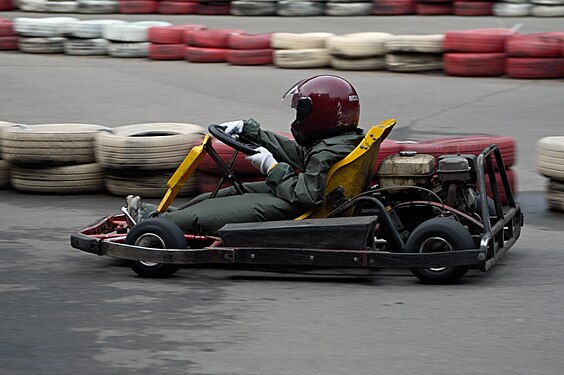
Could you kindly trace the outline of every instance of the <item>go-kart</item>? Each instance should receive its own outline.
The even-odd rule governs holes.
[[[71,246],[89,253],[125,259],[136,273],[143,277],[169,277],[184,265],[227,265],[244,268],[277,268],[286,266],[305,270],[354,268],[375,269],[387,267],[409,269],[424,284],[450,284],[458,282],[471,268],[486,271],[495,265],[518,239],[523,221],[523,215],[513,196],[499,149],[494,143],[478,155],[444,155],[435,160],[434,156],[408,153],[390,156],[381,161],[374,184],[373,172],[380,144],[388,136],[396,122],[392,118],[371,128],[356,149],[331,168],[327,176],[325,198],[322,205],[293,220],[226,224],[216,236],[183,232],[176,224],[158,217],[135,223],[124,206],[121,213],[109,216],[71,235]],[[238,152],[254,155],[256,146],[242,137],[236,139],[225,133],[223,126],[210,125],[202,143],[191,150],[168,182],[168,189],[157,210],[161,213],[166,211],[183,185],[190,177],[207,153],[218,165],[224,176],[208,199],[213,198],[227,178],[239,194],[245,194],[245,186],[233,172],[231,166]],[[234,149],[233,157],[226,163],[213,148],[212,136]],[[502,205],[500,189],[504,192],[506,203]]]

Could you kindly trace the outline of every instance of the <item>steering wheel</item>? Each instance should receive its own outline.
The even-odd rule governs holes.
[[[259,152],[255,149],[260,146],[240,135],[237,140],[225,132],[225,127],[220,125],[212,124],[208,127],[209,133],[214,137],[220,141],[226,144],[234,149],[239,151],[247,155],[253,155]]]

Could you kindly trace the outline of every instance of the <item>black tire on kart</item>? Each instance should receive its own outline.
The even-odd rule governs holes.
[[[460,223],[452,219],[439,217],[428,220],[419,225],[412,233],[407,241],[406,248],[408,252],[440,252],[461,250],[474,248],[474,242],[468,230]],[[453,284],[459,281],[467,272],[469,268],[468,266],[458,266],[456,267],[447,267],[424,269],[411,269],[411,271],[422,283],[435,285],[444,284]]]
[[[126,240],[126,244],[152,248],[173,249],[183,249],[187,248],[187,244],[181,229],[174,223],[161,218],[153,218],[141,222],[134,226],[127,235]],[[139,276],[147,278],[164,278],[172,276],[175,272],[179,270],[180,266],[173,264],[159,263],[131,260],[127,263],[133,271]]]

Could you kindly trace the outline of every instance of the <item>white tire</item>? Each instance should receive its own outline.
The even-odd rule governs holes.
[[[535,5],[532,9],[531,13],[533,16],[540,17],[564,17],[564,6],[559,6],[553,5],[555,6],[543,5]]]
[[[334,36],[334,34],[322,32],[317,32],[315,33],[304,33],[300,34],[296,33],[273,33],[271,37],[271,47],[275,49],[314,49],[325,48],[325,46],[327,39]]]
[[[46,7],[46,12],[53,13],[76,13],[78,8],[78,4],[74,1],[57,1],[47,0],[45,5]]]
[[[69,27],[72,24],[78,21],[78,19],[69,17],[54,17],[39,19],[19,17],[14,20],[14,29],[18,35],[32,37],[52,37],[63,36],[68,33]]]
[[[47,10],[47,5],[46,7],[47,0],[18,0],[18,7],[21,11],[30,12],[46,12]]]
[[[350,59],[333,56],[331,58],[331,65],[334,69],[343,70],[358,71],[381,70],[385,69],[385,60],[384,56],[369,57]]]
[[[536,167],[539,174],[553,179],[564,180],[564,136],[555,136],[553,137],[545,137],[538,140],[536,146]]]
[[[110,42],[108,46],[108,54],[113,57],[128,58],[140,58],[148,56],[150,43],[148,42],[132,42],[128,43],[126,42],[121,43],[115,42]]]
[[[493,13],[495,16],[506,17],[523,17],[531,15],[533,5],[527,2],[528,3],[511,4],[513,3],[495,3],[493,7]]]
[[[110,14],[119,13],[118,8],[118,1],[110,0],[78,0],[77,3],[78,4],[77,11],[78,13],[89,14]]]
[[[2,154],[2,158],[15,164],[28,164],[89,163],[94,161],[94,140],[95,134],[107,128],[98,125],[82,124],[42,124],[44,125],[15,126],[4,128],[0,142]]]
[[[436,34],[432,35],[394,35],[386,41],[386,48],[387,52],[406,52],[429,53],[443,53],[443,46],[444,34]]]
[[[325,5],[323,2],[307,1],[300,1],[282,0],[277,2],[277,15],[282,16],[288,16],[292,17],[299,16],[320,16],[324,14],[325,10]]]
[[[341,3],[337,2],[327,2],[325,8],[325,14],[331,16],[366,16],[371,15],[374,7],[374,4],[371,2],[345,2]]]
[[[531,0],[531,3],[538,5],[564,5],[564,0]]]
[[[147,124],[138,124],[116,127],[112,131],[100,133],[96,136],[95,145],[96,161],[106,169],[153,170],[173,169],[178,167],[193,146],[201,142],[205,133],[204,129],[198,125],[178,123],[149,123]]]
[[[443,65],[442,54],[418,53],[404,53],[390,54],[390,53],[386,55],[386,69],[391,71],[400,72],[413,72],[432,71],[443,70]]]
[[[170,178],[173,174],[175,170],[167,171],[144,171],[140,173],[119,173],[107,171],[105,175],[105,186],[109,193],[118,196],[126,196],[130,194],[137,195],[146,198],[160,198],[164,196],[168,188],[167,183]],[[177,196],[193,196],[198,194],[198,174],[194,173],[182,187]]]
[[[18,41],[18,47],[20,51],[28,53],[64,53],[64,43],[67,38],[59,37],[21,37]]]
[[[74,37],[81,38],[93,39],[102,38],[102,34],[103,30],[106,25],[117,24],[125,24],[125,21],[117,20],[86,20],[73,23],[69,26],[69,34]]]
[[[561,211],[564,212],[564,181],[560,180],[549,180],[545,196],[546,196],[547,203],[550,209],[557,211]]]
[[[230,4],[230,9],[231,15],[242,16],[269,16],[276,15],[277,4],[276,2],[254,1],[232,1]]]
[[[142,21],[140,22],[134,22],[121,24],[107,24],[103,29],[102,36],[106,39],[113,41],[124,42],[148,42],[148,28],[154,26],[171,26],[172,24],[168,22],[154,21]]]
[[[341,57],[368,57],[385,55],[386,51],[385,43],[392,35],[387,33],[373,32],[368,32],[364,33],[356,33],[330,37],[326,42],[326,47],[331,55]]]
[[[274,65],[280,68],[317,68],[330,66],[331,62],[331,57],[327,49],[304,49],[300,50],[274,50]]]
[[[108,51],[109,42],[104,39],[101,38],[97,39],[70,39],[65,41],[64,46],[64,50],[65,54],[70,55],[84,56],[107,55]]]
[[[102,168],[95,163],[77,165],[52,167],[11,166],[10,177],[11,184],[16,190],[35,193],[69,194],[102,192],[104,189],[104,173]]]

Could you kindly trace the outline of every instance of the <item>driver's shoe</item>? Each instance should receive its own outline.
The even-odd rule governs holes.
[[[142,215],[145,211],[140,196],[128,195],[126,198],[126,207],[128,215],[126,215],[126,220],[129,227],[132,227],[138,223],[142,219]]]

